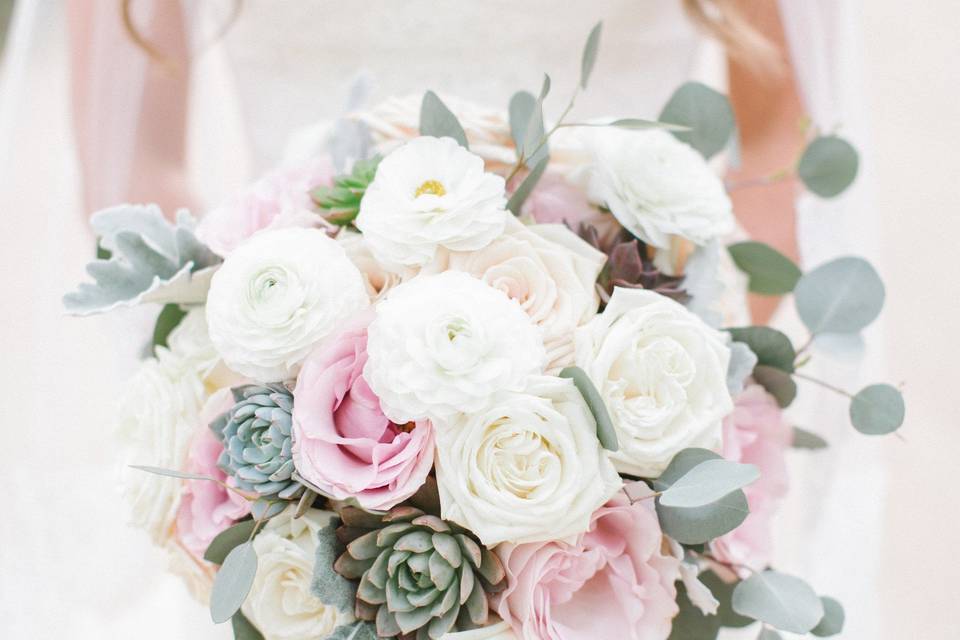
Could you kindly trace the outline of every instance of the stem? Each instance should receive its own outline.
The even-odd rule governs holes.
[[[709,552],[700,553],[700,552],[691,551],[694,555],[706,560],[710,561],[725,567],[734,571],[740,570],[744,570],[752,574],[758,573],[757,571],[751,567],[747,565],[731,562],[721,560]]]
[[[529,157],[533,158],[562,124],[564,119],[572,109],[580,89],[579,86],[575,90],[567,106],[561,114],[555,125],[547,132],[542,137],[535,149],[531,152]],[[506,178],[506,182],[509,182],[520,170],[524,166],[525,160],[522,149],[517,163],[513,168]]]
[[[740,189],[764,186],[768,186],[776,184],[793,176],[792,170],[783,169],[772,174],[743,180],[734,182],[726,182],[725,186],[729,192]]]
[[[816,384],[822,387],[849,398],[853,398],[853,394],[833,385],[808,375],[802,373],[794,372],[793,376],[800,379]]]

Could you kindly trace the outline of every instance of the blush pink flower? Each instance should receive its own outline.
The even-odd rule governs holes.
[[[538,223],[566,223],[575,231],[581,222],[594,223],[602,214],[594,207],[589,204],[586,193],[565,181],[560,175],[553,173],[546,173],[537,184],[524,203],[522,213],[531,217]],[[519,186],[518,182],[514,186]]]
[[[772,550],[771,520],[788,488],[785,451],[790,445],[792,432],[774,398],[761,387],[755,384],[747,387],[736,399],[733,413],[726,418],[723,427],[723,457],[729,460],[757,465],[761,478],[744,488],[751,513],[738,528],[711,543],[713,552],[720,561],[739,564],[759,569],[769,564]]]
[[[315,209],[309,193],[316,186],[331,186],[335,170],[329,158],[321,156],[304,165],[278,169],[270,172],[225,204],[209,212],[202,217],[197,229],[197,237],[219,255],[226,256],[245,240],[256,232],[269,227],[298,226],[312,226],[320,220],[319,216],[312,213]]]
[[[525,640],[591,640],[597,638],[614,638],[626,640],[664,640],[670,635],[673,617],[677,614],[675,582],[679,574],[679,561],[662,550],[663,538],[651,499],[631,503],[622,491],[593,514],[590,529],[571,544],[560,541],[514,545],[504,543],[495,549],[506,569],[509,585],[495,600],[496,612]],[[635,499],[650,494],[649,488],[636,486],[631,489]]]
[[[176,531],[181,544],[196,557],[201,558],[214,537],[250,512],[250,503],[239,495],[213,482],[201,480],[189,480],[185,482],[176,518]],[[207,425],[234,404],[230,389],[222,389],[210,397],[200,415],[199,423],[188,452],[187,472],[204,475],[229,483],[233,483],[217,465],[217,461],[224,448]]]
[[[293,429],[293,460],[298,473],[307,481],[336,499],[355,498],[363,508],[378,510],[388,509],[414,494],[424,482],[433,464],[435,436],[432,424],[427,421],[399,425],[392,422],[383,414],[378,397],[373,393],[362,374],[367,358],[367,327],[374,316],[372,311],[366,311],[321,344],[307,357],[300,372],[294,392]]]

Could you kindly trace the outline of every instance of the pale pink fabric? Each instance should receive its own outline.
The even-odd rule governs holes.
[[[303,165],[278,169],[270,172],[228,202],[204,215],[197,229],[197,237],[221,256],[226,256],[246,239],[258,231],[269,227],[292,226],[313,226],[321,221],[310,196],[310,191],[319,186],[331,186],[335,169],[327,156],[320,156]]]
[[[360,505],[368,509],[385,510],[411,496],[424,482],[432,466],[435,442],[434,428],[428,420],[401,427],[393,423],[383,414],[378,400],[361,374],[366,360],[367,327],[374,314],[368,310],[316,348],[306,360],[300,372],[294,394],[293,428],[294,440],[293,455],[296,469],[303,478],[334,498],[356,498]]]
[[[713,542],[711,546],[714,554],[722,561],[744,565],[756,569],[764,568],[771,560],[773,538],[771,521],[788,489],[785,453],[792,439],[792,432],[774,398],[758,385],[750,385],[736,398],[734,411],[723,423],[723,457],[729,460],[756,465],[762,474],[758,480],[744,488],[750,510],[749,516],[738,528]]]
[[[670,635],[673,618],[677,612],[675,583],[679,573],[679,561],[662,551],[663,538],[651,499],[632,504],[623,493],[619,493],[593,514],[590,529],[571,544],[557,541],[516,545],[502,544],[496,550],[506,569],[509,585],[495,600],[496,611],[522,638],[548,640],[590,640],[601,638],[632,640],[663,640]],[[636,486],[631,495],[641,497],[650,493],[649,488]]]
[[[189,480],[184,482],[184,488],[176,519],[177,536],[186,548],[200,559],[214,537],[250,512],[249,501],[213,482],[200,480]],[[233,399],[229,389],[222,389],[210,397],[203,410],[188,455],[187,472],[205,475],[233,485],[233,480],[217,467],[217,461],[224,448],[209,427],[209,423],[233,405]]]

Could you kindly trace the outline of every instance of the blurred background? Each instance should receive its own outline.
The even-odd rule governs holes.
[[[60,322],[59,295],[75,283],[89,254],[68,239],[88,232],[78,192],[59,193],[55,186],[97,168],[75,161],[69,125],[71,52],[64,47],[68,16],[121,5],[111,1],[75,3],[72,15],[56,0],[0,0],[0,139],[19,141],[0,150],[0,168],[20,168],[0,173],[0,211],[10,229],[43,216],[29,240],[13,234],[0,235],[5,316],[0,354],[15,352],[25,341],[40,354],[60,354],[55,358],[0,358],[0,377],[10,405],[2,428],[7,460],[24,456],[37,464],[13,466],[10,511],[0,506],[0,637],[53,637],[22,626],[25,593],[33,615],[48,617],[38,628],[70,630],[72,637],[116,637],[96,615],[59,618],[58,599],[70,593],[77,611],[115,606],[114,630],[144,626],[144,637],[152,637],[149,616],[165,629],[167,612],[176,610],[181,630],[207,625],[206,613],[163,568],[164,560],[141,533],[126,528],[117,490],[83,478],[56,476],[76,457],[108,468],[115,462],[107,426],[109,403],[135,364],[136,341],[129,335],[131,322],[148,322],[134,313],[95,327],[87,320],[70,325]],[[869,334],[869,348],[885,352],[883,368],[870,376],[903,384],[908,410],[901,438],[844,442],[855,450],[845,464],[882,465],[884,478],[875,495],[862,495],[881,511],[881,528],[852,517],[836,526],[847,529],[842,541],[856,540],[879,553],[869,590],[850,597],[872,602],[879,636],[843,635],[857,640],[948,639],[959,638],[960,506],[952,488],[960,449],[960,396],[954,383],[960,356],[960,285],[956,265],[960,241],[960,155],[960,1],[941,0],[907,3],[890,0],[848,0],[843,32],[856,41],[863,120],[863,169],[870,188],[870,216],[861,216],[865,246],[888,286],[883,326]],[[375,20],[418,24],[400,4],[362,9],[351,3],[324,3],[324,24],[302,25],[305,30],[373,29]],[[19,4],[29,2],[42,18],[29,68],[11,65],[1,49],[11,50],[16,33],[5,29]],[[321,97],[313,106],[317,119],[336,116],[344,106],[347,82],[356,70],[349,59],[334,59],[343,70],[334,77],[315,77]],[[272,4],[247,1],[231,32],[215,36],[238,51],[271,19]],[[205,176],[212,201],[276,158],[265,152]],[[549,2],[499,5],[514,31],[536,41]],[[411,77],[457,68],[456,36],[417,47],[434,47],[436,60],[410,68]],[[788,569],[820,575],[819,589],[831,594],[830,576],[865,570],[852,561],[843,567],[844,550],[822,548],[809,553],[838,563],[827,572],[796,565]],[[61,434],[93,425],[68,419],[71,414],[93,411],[104,431],[90,431],[82,449],[61,450]],[[611,7],[600,3],[556,10],[548,21],[581,20],[584,32]],[[397,87],[420,88],[395,68],[380,86],[385,95]],[[83,381],[83,359],[93,353],[109,376]],[[118,590],[139,574],[156,577],[141,593]],[[477,22],[474,39],[495,38],[498,25]],[[275,109],[279,117],[297,110],[278,98],[262,109]],[[65,386],[55,370],[60,360],[76,376]],[[97,527],[73,533],[77,519],[96,520]],[[223,122],[244,117],[226,105],[219,114]],[[544,37],[544,66],[557,55]],[[611,38],[630,36],[612,21]],[[22,391],[25,372],[38,388]],[[621,64],[610,50],[600,64]],[[246,65],[268,64],[249,52]],[[282,54],[297,57],[296,39]],[[447,83],[453,86],[478,82],[469,77]],[[13,104],[9,87],[24,87]],[[567,45],[574,61],[580,42]],[[829,436],[830,426],[808,425]],[[19,513],[42,514],[21,522]],[[3,631],[10,619],[21,625]]]

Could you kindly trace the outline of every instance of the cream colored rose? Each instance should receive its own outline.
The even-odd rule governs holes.
[[[294,519],[292,508],[270,520],[261,533],[254,538],[253,545],[258,557],[258,566],[255,580],[242,608],[244,614],[257,628],[266,640],[324,640],[339,626],[353,622],[353,616],[325,604],[313,595],[310,588],[314,570],[318,533],[336,514],[311,508],[300,518]]]
[[[679,303],[651,291],[616,288],[605,310],[576,333],[576,362],[585,370],[604,398],[617,432],[621,449],[611,455],[619,471],[643,477],[658,477],[676,453],[688,447],[717,448],[721,443],[722,419],[732,411],[733,405],[726,383],[730,352],[725,334],[711,328]]]
[[[463,271],[506,293],[510,298],[516,300],[534,323],[542,329],[547,356],[546,372],[554,373],[573,362],[573,331],[596,315],[599,299],[594,285],[605,261],[605,256],[591,247],[564,226],[556,224],[525,225],[511,218],[503,235],[484,248],[474,252],[441,252],[434,261],[423,269],[422,273],[433,273],[448,270]]]
[[[527,388],[521,393],[504,392],[492,397],[488,409],[458,416],[439,430],[436,467],[443,517],[469,528],[488,546],[502,542],[521,543],[560,539],[587,531],[592,513],[619,490],[622,482],[597,439],[595,422],[581,395],[570,380],[545,376],[529,378]]]
[[[358,268],[364,280],[368,294],[372,302],[379,301],[386,293],[405,279],[404,275],[388,270],[375,259],[368,244],[362,234],[344,228],[336,237],[337,242],[342,246],[351,262]]]

